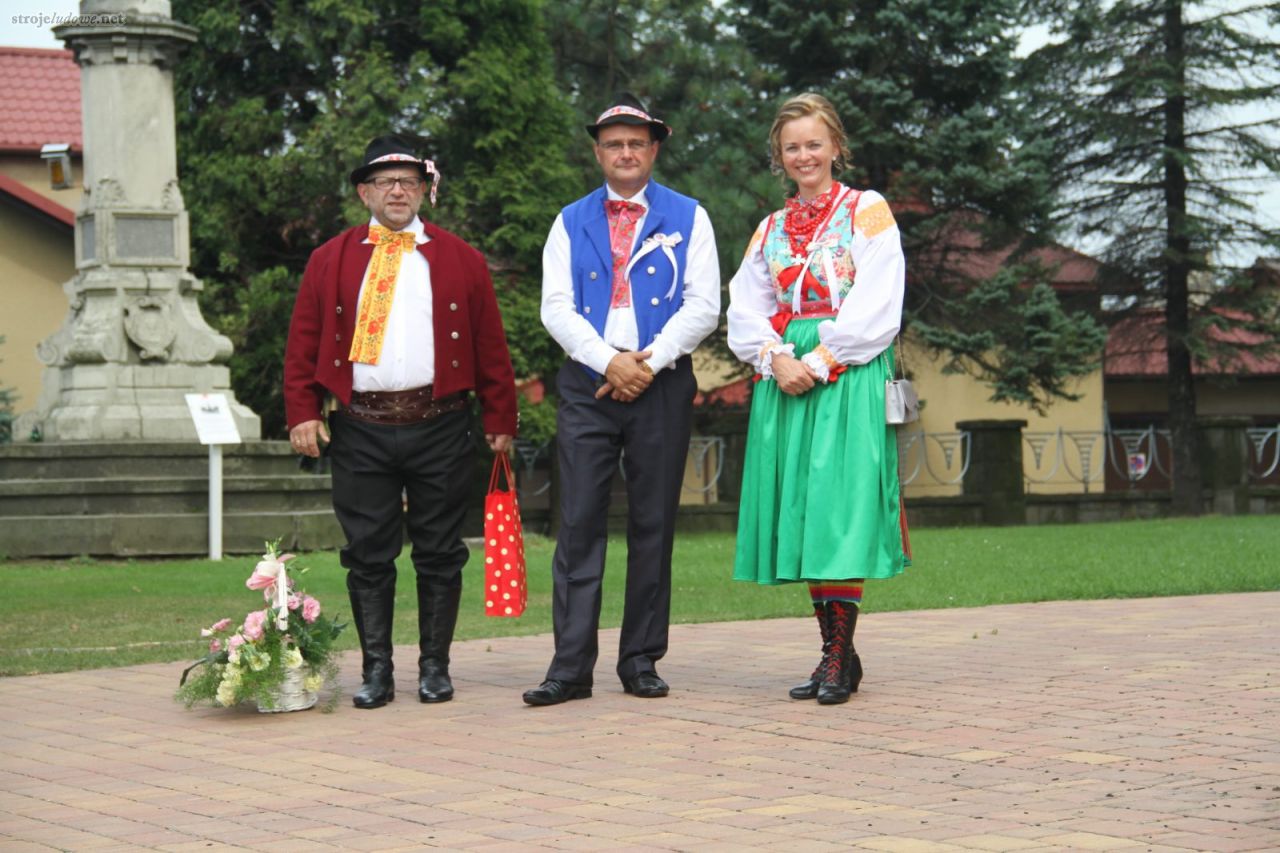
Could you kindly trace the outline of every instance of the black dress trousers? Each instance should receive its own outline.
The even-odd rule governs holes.
[[[348,572],[349,588],[395,590],[395,560],[402,550],[406,528],[409,536],[418,583],[452,588],[461,584],[461,571],[469,556],[461,537],[474,451],[468,410],[447,413],[433,419],[406,425],[372,424],[337,412],[330,418],[333,509],[348,539],[339,559]]]
[[[598,653],[598,633],[606,544],[610,484],[622,454],[628,504],[626,591],[617,673],[624,682],[640,672],[651,671],[667,650],[671,591],[672,547],[692,423],[692,404],[697,387],[688,355],[657,374],[649,388],[633,403],[594,398],[600,383],[575,362],[567,362],[558,373],[559,397],[557,445],[560,470],[561,522],[553,564],[555,655],[546,677],[590,686]]]

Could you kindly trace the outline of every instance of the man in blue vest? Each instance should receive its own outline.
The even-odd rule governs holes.
[[[541,320],[569,357],[558,373],[559,406],[557,432],[562,520],[553,564],[555,655],[543,683],[522,696],[529,705],[550,705],[591,696],[596,661],[610,483],[622,454],[628,501],[628,552],[625,605],[616,671],[627,693],[646,698],[667,696],[668,687],[654,669],[667,650],[674,530],[691,430],[692,403],[697,389],[689,353],[719,324],[720,278],[713,228],[699,203],[650,180],[660,147],[672,131],[625,92],[588,127],[606,184],[563,209],[554,223],[544,249]]]

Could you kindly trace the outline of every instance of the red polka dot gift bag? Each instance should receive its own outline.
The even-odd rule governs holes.
[[[484,589],[485,615],[495,617],[519,617],[524,611],[527,600],[526,569],[522,528],[513,474],[507,453],[497,453],[485,502],[484,545],[485,584]],[[500,474],[505,475],[507,490],[499,490]]]

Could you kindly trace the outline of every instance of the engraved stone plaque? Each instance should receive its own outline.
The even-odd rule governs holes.
[[[170,259],[176,257],[175,249],[174,220],[168,217],[153,217],[116,215],[115,220],[116,242],[116,255],[122,258],[161,258]]]

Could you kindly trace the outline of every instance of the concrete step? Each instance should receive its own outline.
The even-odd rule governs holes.
[[[107,514],[73,516],[51,515],[0,516],[0,558],[12,559],[77,555],[144,556],[200,556],[208,554],[208,524],[206,514],[173,513],[150,515]],[[223,521],[223,551],[227,554],[260,554],[265,541],[279,538],[288,550],[315,550],[339,548],[346,542],[330,508],[314,511],[225,513]]]
[[[166,442],[62,442],[58,443],[23,443],[0,446],[0,480],[59,479],[95,479],[136,476],[142,473],[158,477],[207,476],[209,465],[209,448],[196,443]],[[259,441],[222,447],[222,468],[225,475],[294,475],[300,472],[298,457],[285,441]]]
[[[208,506],[208,476],[183,477],[131,476],[125,477],[70,479],[20,479],[0,480],[0,516],[206,513]],[[223,508],[229,512],[272,512],[325,510],[330,507],[331,484],[328,476],[290,474],[282,476],[227,476],[223,478]]]

